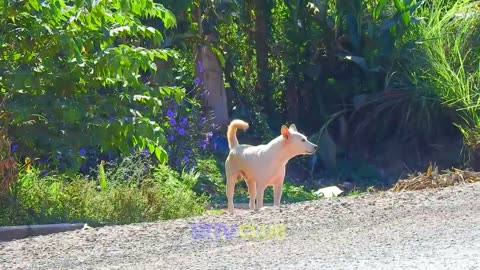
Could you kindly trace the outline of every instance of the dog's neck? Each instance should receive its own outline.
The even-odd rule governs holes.
[[[285,146],[285,140],[282,135],[280,135],[269,142],[265,147],[265,154],[273,161],[277,161],[283,165],[284,165],[292,158],[297,155],[290,153],[289,152]]]

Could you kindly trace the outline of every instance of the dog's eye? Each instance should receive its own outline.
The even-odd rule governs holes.
[[[307,140],[303,139],[300,141],[304,142]]]

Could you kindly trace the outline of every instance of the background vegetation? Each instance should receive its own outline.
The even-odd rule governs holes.
[[[250,123],[251,129],[239,135],[241,141],[253,144],[267,141],[276,136],[282,124],[293,123],[321,148],[315,156],[295,158],[288,166],[284,200],[290,202],[316,198],[312,192],[324,185],[339,184],[355,192],[371,187],[388,188],[407,173],[425,169],[431,161],[442,167],[479,167],[480,105],[480,2],[463,0],[339,0],[195,1],[112,0],[108,1],[23,0],[0,2],[0,91],[3,97],[0,107],[0,225],[77,221],[127,223],[182,217],[202,213],[206,208],[225,204],[223,162],[229,152],[224,133],[229,119],[242,118]],[[236,201],[247,201],[246,185],[239,183]],[[265,196],[271,201],[271,192]]]

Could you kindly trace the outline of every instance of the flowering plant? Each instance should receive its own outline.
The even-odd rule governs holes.
[[[169,102],[165,113],[167,126],[166,129],[167,142],[165,147],[169,157],[169,164],[174,168],[178,169],[188,167],[193,167],[197,165],[195,160],[199,157],[216,148],[214,133],[217,127],[212,123],[212,119],[207,115],[202,113],[201,106],[195,98],[184,98],[179,104],[173,100]],[[202,93],[202,90],[197,88],[197,93]]]

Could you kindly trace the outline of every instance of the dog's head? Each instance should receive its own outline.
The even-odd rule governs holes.
[[[317,146],[309,141],[306,136],[297,131],[295,124],[292,124],[289,128],[282,126],[281,130],[281,134],[285,140],[286,147],[291,154],[296,155],[300,155],[305,154],[309,155],[313,154],[317,150]]]

